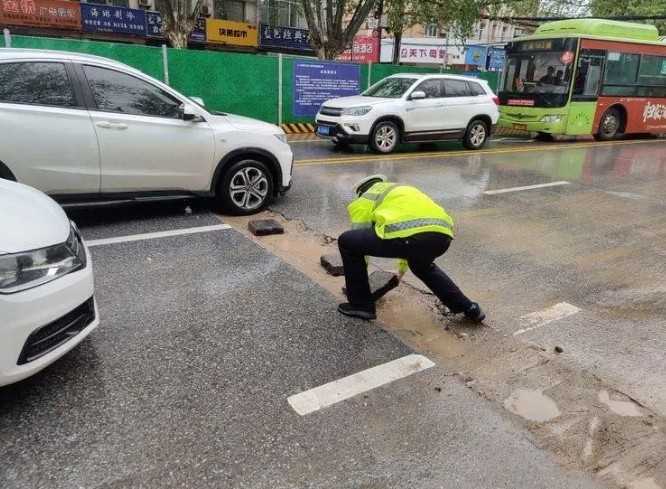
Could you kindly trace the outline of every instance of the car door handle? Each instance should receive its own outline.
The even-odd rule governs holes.
[[[126,124],[122,123],[113,123],[106,121],[101,121],[96,123],[96,126],[100,128],[109,129],[121,130],[125,130],[129,127]]]

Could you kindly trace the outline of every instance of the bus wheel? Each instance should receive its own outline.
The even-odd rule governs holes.
[[[620,132],[620,130],[622,123],[622,117],[619,111],[615,108],[611,108],[604,113],[601,118],[598,131],[595,137],[598,140],[611,140],[616,138]]]

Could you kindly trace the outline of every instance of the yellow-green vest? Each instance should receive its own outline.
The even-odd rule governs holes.
[[[406,238],[419,233],[430,232],[442,233],[453,238],[454,234],[454,222],[444,209],[415,187],[386,182],[381,182],[375,184],[363,194],[348,205],[348,213],[354,229],[374,226],[377,236],[383,239]]]

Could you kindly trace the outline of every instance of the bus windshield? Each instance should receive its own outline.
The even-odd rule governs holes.
[[[575,56],[575,39],[560,39],[556,40],[525,41],[513,43],[508,49],[503,81],[500,93],[500,99],[506,99],[506,104],[511,105],[511,99],[529,100],[531,106],[542,107],[561,107],[566,104],[570,88]]]

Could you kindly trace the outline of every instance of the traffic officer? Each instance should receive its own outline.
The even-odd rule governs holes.
[[[373,175],[358,182],[355,187],[356,199],[349,204],[348,211],[353,229],[340,234],[338,243],[344,267],[348,303],[339,304],[338,311],[342,314],[367,320],[376,319],[376,312],[369,284],[366,256],[393,258],[399,258],[399,277],[404,274],[408,267],[426,285],[452,313],[464,313],[469,320],[480,322],[486,318],[478,303],[470,301],[447,275],[433,261],[446,252],[453,237],[453,221],[446,211],[425,194],[415,187],[387,182],[385,175]]]

